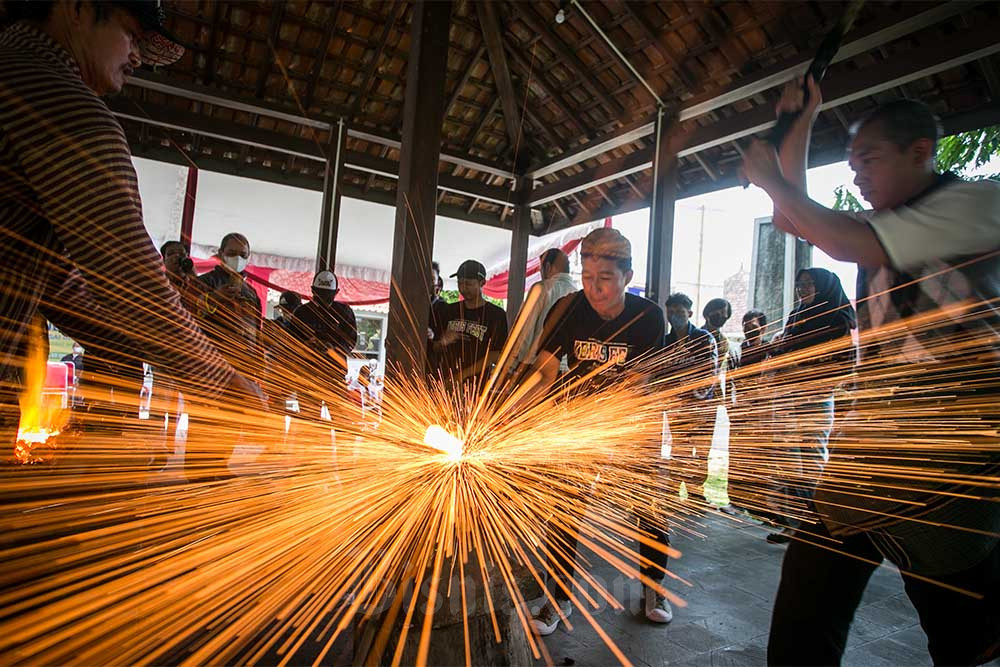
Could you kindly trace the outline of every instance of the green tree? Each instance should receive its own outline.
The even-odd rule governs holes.
[[[837,186],[834,190],[835,200],[833,206],[834,210],[842,211],[859,212],[865,210],[864,206],[844,184]]]
[[[951,171],[965,178],[988,178],[997,179],[1000,174],[993,174],[975,177],[967,176],[970,170],[979,168],[986,164],[993,158],[1000,155],[1000,126],[992,126],[986,128],[957,134],[945,137],[940,141],[936,158],[936,167],[940,172]]]

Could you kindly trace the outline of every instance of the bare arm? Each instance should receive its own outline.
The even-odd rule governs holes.
[[[812,128],[822,99],[820,89],[811,76],[804,80],[800,76],[788,83],[776,107],[776,113],[795,113],[799,114],[781,145],[779,155],[781,171],[789,183],[803,193],[807,192],[806,169]],[[772,220],[776,226],[786,232],[802,237],[802,234],[792,221],[780,210],[775,208]],[[807,101],[802,85],[807,86],[809,92]]]
[[[870,227],[865,223],[850,215],[831,210],[815,202],[781,176],[773,149],[757,141],[747,153],[747,160],[759,159],[761,164],[771,163],[773,170],[769,173],[763,172],[769,167],[763,166],[752,177],[748,168],[748,177],[768,193],[775,205],[792,223],[800,236],[818,247],[834,259],[856,263],[864,267],[872,268],[890,264],[889,260],[881,244]]]

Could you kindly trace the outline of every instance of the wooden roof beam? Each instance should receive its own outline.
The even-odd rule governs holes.
[[[347,121],[352,124],[362,110],[371,83],[388,42],[389,37],[401,10],[406,5],[400,0],[396,0],[390,10],[388,19],[384,22],[382,32],[379,37],[378,45],[371,59],[366,67],[363,80],[356,97],[347,116]]]
[[[621,116],[624,112],[624,108],[606,92],[590,70],[576,54],[574,50],[568,46],[552,27],[552,20],[546,20],[539,15],[532,3],[525,3],[518,6],[518,18],[524,21],[537,33],[545,39],[545,45],[553,50],[561,60],[562,64],[570,70],[606,108],[612,116]]]
[[[938,73],[1000,52],[1000,44],[994,36],[1000,32],[1000,20],[993,20],[965,33],[963,39],[942,43],[937,50],[918,48],[883,63],[854,72],[846,72],[827,80],[824,85],[826,98],[819,109],[826,110],[896,87],[901,84]],[[652,165],[653,147],[648,147],[533,190],[531,205],[536,206],[648,168]],[[684,141],[684,148],[678,152],[678,157],[684,157],[764,131],[774,125],[774,113],[769,104],[729,117],[722,121],[695,129]]]
[[[215,2],[212,21],[207,50],[203,80],[205,84],[210,84],[215,74],[215,61],[218,50],[216,46],[216,40],[222,17],[223,2]]]
[[[591,131],[578,119],[579,111],[572,108],[562,94],[551,86],[546,80],[543,71],[532,71],[531,63],[519,53],[517,49],[508,43],[506,46],[511,60],[521,72],[526,88],[528,80],[535,82],[556,105],[562,113],[566,121],[570,122],[579,132],[589,135]]]
[[[742,79],[689,100],[680,111],[680,121],[689,120],[778,86],[804,70],[811,58],[811,54],[801,54],[746,79]],[[931,8],[901,21],[895,19],[851,32],[851,41],[845,43],[834,58],[834,63],[850,58],[945,20],[980,3],[955,0]],[[535,168],[525,175],[535,179],[564,169],[653,133],[653,120],[641,120],[624,127]]]
[[[688,90],[695,90],[697,82],[693,74],[686,66],[681,55],[674,52],[672,48],[665,44],[660,35],[650,27],[645,17],[639,15],[629,2],[622,2],[621,6],[634,21],[660,55],[673,69],[681,81]]]
[[[519,145],[519,136],[522,130],[517,100],[504,52],[502,32],[496,2],[477,2],[475,4],[502,108],[504,121],[511,147]]]
[[[452,109],[458,100],[461,92],[468,83],[472,72],[476,65],[483,56],[486,49],[485,44],[480,44],[467,61],[464,66],[462,74],[455,86],[445,108],[445,117],[448,117]]]
[[[325,162],[324,147],[319,142],[291,137],[277,132],[246,126],[236,128],[230,122],[164,107],[146,105],[139,110],[134,101],[117,97],[109,100],[109,106],[118,117],[169,129],[276,152],[318,162]],[[501,204],[508,203],[511,193],[507,188],[488,185],[476,179],[460,177],[444,173],[438,177],[438,188]],[[398,174],[398,163],[359,151],[346,151],[345,166],[363,172],[396,178]]]
[[[315,58],[303,98],[303,106],[307,111],[313,103],[316,88],[321,77],[321,73],[328,56],[329,47],[344,0],[338,0],[334,4],[325,28],[318,53]]]
[[[327,131],[337,122],[337,117],[326,114],[313,114],[311,118],[303,115],[296,109],[283,105],[236,96],[226,96],[224,92],[210,87],[174,81],[165,77],[138,70],[128,81],[130,85],[222,107],[275,118],[301,126]],[[481,158],[442,152],[441,160],[512,180],[515,176],[510,170]],[[400,138],[387,135],[383,132],[356,127],[348,129],[349,136],[398,149]]]
[[[261,64],[255,88],[255,97],[259,98],[263,97],[267,79],[271,73],[272,62],[276,59],[277,55],[276,46],[286,5],[282,2],[276,2],[273,6],[271,15],[268,35],[266,41],[268,47],[265,52],[265,62]]]

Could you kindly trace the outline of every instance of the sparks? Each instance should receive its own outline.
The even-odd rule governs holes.
[[[448,460],[454,463],[461,461],[464,453],[464,444],[461,440],[454,436],[438,425],[432,425],[427,428],[424,438],[424,444],[445,454]]]

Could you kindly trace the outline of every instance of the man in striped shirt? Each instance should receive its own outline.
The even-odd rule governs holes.
[[[164,36],[158,3],[146,2],[6,2],[7,16],[15,21],[0,34],[0,268],[0,437],[12,439],[17,427],[16,387],[21,383],[29,322],[41,314],[94,355],[117,360],[121,368],[134,368],[139,361],[147,361],[175,378],[186,394],[213,398],[225,391],[244,396],[259,395],[255,386],[234,372],[198,329],[163,273],[158,255],[144,227],[136,176],[123,130],[99,96],[118,92],[140,62],[163,64],[176,60],[182,50]]]

